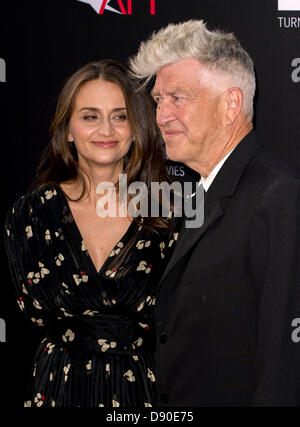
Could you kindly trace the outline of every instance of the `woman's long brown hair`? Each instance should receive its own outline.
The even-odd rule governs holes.
[[[155,121],[155,110],[153,101],[148,93],[131,74],[127,67],[114,60],[102,60],[90,63],[80,69],[68,79],[60,94],[54,119],[50,129],[51,140],[42,157],[38,170],[35,187],[40,187],[52,183],[61,183],[67,181],[74,181],[79,179],[82,183],[83,189],[78,201],[87,193],[86,181],[79,167],[77,153],[74,143],[68,142],[68,135],[70,119],[72,114],[76,97],[81,87],[87,82],[99,79],[117,84],[121,89],[123,93],[133,137],[133,142],[129,151],[124,159],[124,172],[127,176],[128,186],[135,181],[144,182],[150,191],[152,182],[170,182],[166,170],[166,163],[161,135]],[[169,226],[169,220],[159,217],[143,217],[142,226],[152,231]],[[151,199],[149,195],[149,210],[151,213]]]

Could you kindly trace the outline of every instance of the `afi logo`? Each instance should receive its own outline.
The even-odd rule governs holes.
[[[295,11],[299,10],[300,12],[300,0],[278,0],[278,10],[281,11]]]
[[[6,64],[4,60],[5,59],[0,58],[0,82],[6,82]]]
[[[110,0],[77,0],[85,3],[90,4],[97,13],[101,15],[104,13],[104,10],[108,10],[119,14],[128,15],[132,15],[132,1],[134,0],[116,0],[120,9],[118,10],[108,5],[112,1]],[[155,15],[155,0],[147,0],[150,1],[150,13],[151,15]]]

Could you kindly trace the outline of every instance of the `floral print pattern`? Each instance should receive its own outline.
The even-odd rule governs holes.
[[[155,371],[153,355],[149,349],[154,347],[153,313],[157,285],[172,252],[174,244],[178,237],[173,233],[158,234],[149,232],[142,227],[143,219],[138,223],[132,222],[127,231],[111,251],[100,271],[96,271],[70,209],[65,195],[57,184],[50,184],[17,200],[6,219],[5,243],[17,296],[17,304],[32,324],[43,328],[45,337],[38,348],[32,368],[32,379],[25,397],[24,407],[121,407],[125,406],[148,407],[155,405]]]

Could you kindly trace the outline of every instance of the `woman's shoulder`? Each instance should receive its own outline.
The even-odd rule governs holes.
[[[18,218],[28,218],[33,216],[31,214],[38,215],[39,211],[44,210],[44,208],[47,208],[47,202],[58,194],[58,185],[54,183],[55,184],[47,184],[40,187],[34,190],[23,195],[15,200],[8,212],[7,218],[11,217]]]

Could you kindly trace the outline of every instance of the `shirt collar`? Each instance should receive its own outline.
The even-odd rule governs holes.
[[[202,184],[205,191],[207,192],[210,186],[220,170],[227,159],[230,155],[234,149],[233,149],[219,162],[209,174],[206,178],[202,177],[201,178],[198,184],[199,185],[201,185]]]

